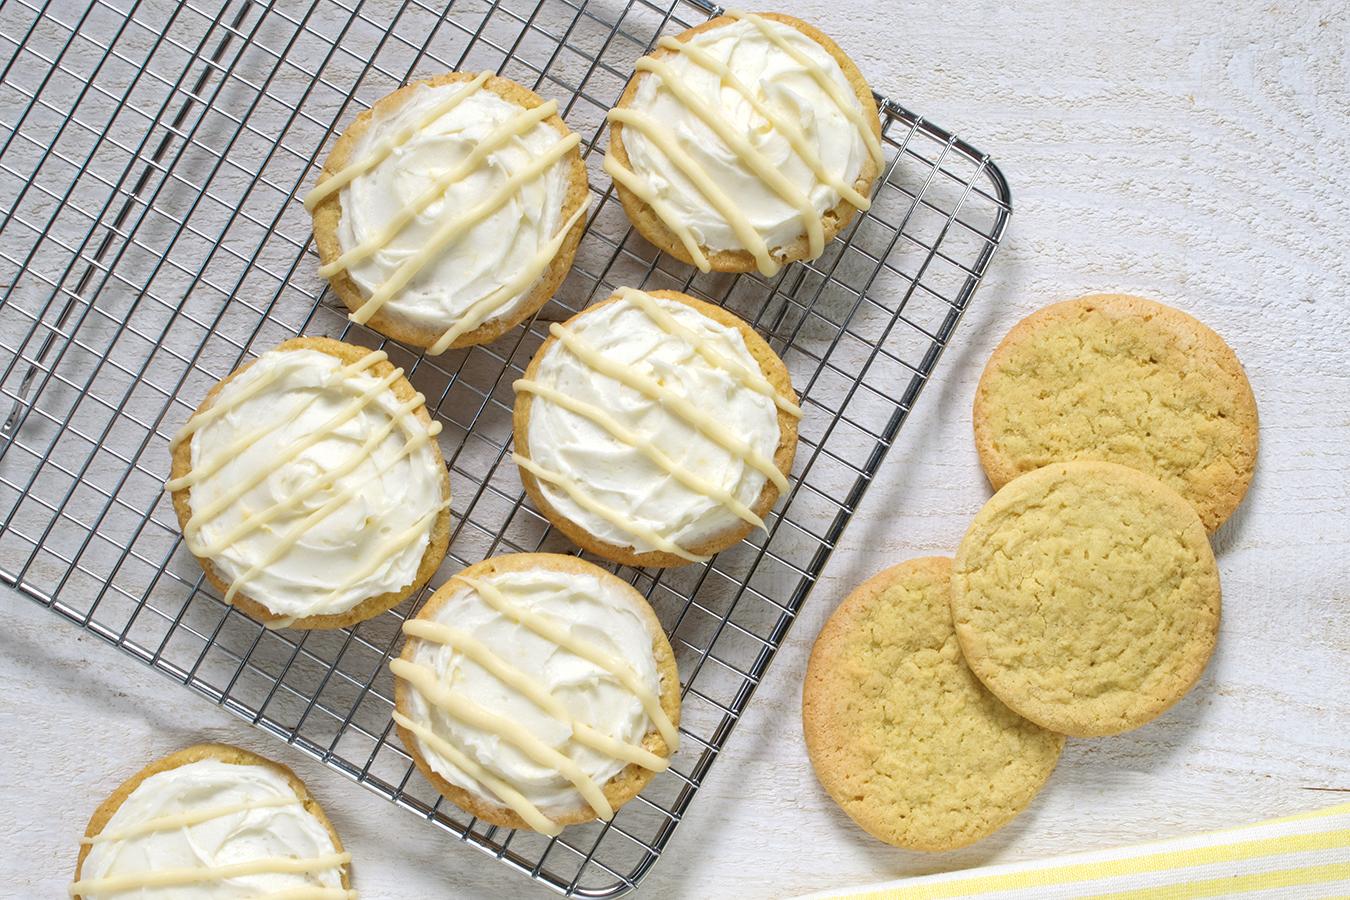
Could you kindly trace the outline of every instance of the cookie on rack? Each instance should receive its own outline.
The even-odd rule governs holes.
[[[1216,562],[1200,517],[1181,495],[1150,475],[1112,462],[1079,461],[1050,464],[1014,479],[995,494],[975,518],[957,551],[952,580],[952,614],[967,664],[995,695],[1020,715],[1044,727],[1071,736],[1110,735],[1143,725],[1176,703],[1198,680],[1215,646],[1220,615],[1220,583]]]
[[[337,141],[314,188],[303,200],[312,216],[321,269],[356,321],[394,338],[438,354],[450,348],[490,342],[530,316],[550,299],[570,269],[583,228],[589,196],[585,166],[578,151],[579,139],[558,116],[556,104],[511,81],[488,73],[455,72],[408,84],[362,113]]]
[[[771,276],[789,261],[819,258],[826,244],[860,211],[870,208],[869,194],[884,164],[878,111],[870,88],[853,62],[829,37],[807,23],[786,15],[729,12],[675,36],[662,38],[652,54],[641,59],[617,106],[609,112],[610,142],[604,165],[635,228],[656,247],[704,271],[752,272]]]
[[[640,593],[618,577],[575,556],[524,553],[495,557],[469,567],[439,589],[416,616],[405,623],[406,646],[390,666],[396,678],[394,722],[418,769],[444,796],[470,814],[492,824],[556,835],[564,825],[612,817],[614,811],[637,795],[657,772],[664,771],[679,742],[680,688],[672,649],[654,612]]]
[[[551,337],[538,349],[523,378],[515,382],[514,456],[529,498],[550,521],[579,546],[608,559],[632,566],[673,566],[701,560],[740,541],[758,526],[785,489],[797,443],[799,410],[785,364],[749,325],[728,311],[674,291],[622,288],[608,299],[550,327]]]
[[[292,338],[242,367],[215,386],[172,443],[172,473],[167,485],[187,546],[226,601],[271,627],[332,628],[348,626],[390,609],[426,583],[446,554],[449,534],[450,482],[436,439],[441,425],[430,420],[423,398],[383,353],[323,337]]]
[[[880,572],[857,587],[833,613],[818,636],[808,663],[802,699],[803,728],[811,764],[827,792],[861,828],[886,843],[915,850],[942,851],[968,845],[1003,827],[1031,802],[1055,767],[1065,739],[1020,717],[990,693],[967,667],[953,628],[950,606],[951,559],[934,557],[911,560]]]
[[[130,896],[171,896],[185,899],[231,896],[301,896],[352,897],[350,859],[333,827],[302,781],[287,767],[239,748],[221,744],[198,744],[155,761],[119,786],[95,811],[84,834],[70,891],[75,900]]]
[[[1249,382],[1234,352],[1215,332],[1183,312],[1137,296],[1098,294],[1047,306],[1022,320],[1003,340],[987,364],[976,394],[973,419],[977,446],[983,467],[996,490],[1019,475],[1050,462],[1092,458],[1124,464],[1156,476],[1188,499],[1211,532],[1223,523],[1239,505],[1253,477],[1258,441],[1257,409]]]

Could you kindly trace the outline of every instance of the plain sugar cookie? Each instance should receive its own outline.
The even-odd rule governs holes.
[[[984,469],[996,490],[1021,474],[1048,463],[1076,459],[1096,459],[1119,463],[1154,475],[1189,500],[1210,532],[1229,518],[1244,496],[1253,475],[1258,445],[1258,412],[1248,380],[1235,354],[1216,333],[1186,313],[1143,298],[1102,293],[1048,306],[1030,315],[1011,330],[989,360],[976,393],[973,418],[976,444]]]
[[[1110,735],[1142,725],[1176,703],[1199,678],[1215,645],[1220,613],[1220,583],[1215,559],[1198,515],[1178,493],[1150,476],[1113,463],[1082,461],[1047,465],[1007,484],[978,513],[957,551],[952,582],[952,609],[957,635],[969,666],[991,691],[1019,714],[1047,728],[1072,736]]]
[[[856,823],[882,841],[909,849],[937,851],[965,846],[1001,828],[1026,807],[1048,778],[1060,755],[1063,738],[1016,715],[985,688],[965,664],[953,629],[949,604],[951,559],[933,557],[911,560],[878,573],[849,595],[826,623],[812,650],[803,692],[803,723],[808,753],[823,787]]]

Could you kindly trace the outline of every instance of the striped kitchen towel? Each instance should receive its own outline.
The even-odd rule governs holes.
[[[1319,811],[1198,836],[1173,839],[1128,848],[1085,853],[1039,861],[999,865],[907,879],[845,891],[826,891],[801,900],[844,898],[851,900],[937,900],[941,898],[980,898],[984,900],[1046,900],[1090,898],[1118,900],[1187,900],[1191,898],[1238,897],[1249,900],[1350,897],[1350,802]]]

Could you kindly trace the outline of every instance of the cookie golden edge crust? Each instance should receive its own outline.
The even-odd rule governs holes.
[[[853,61],[829,36],[802,20],[780,13],[757,13],[761,17],[792,27],[825,49],[837,62],[861,104],[864,118],[877,138],[882,136],[879,114],[871,89]],[[663,252],[690,265],[693,260],[680,240],[648,205],[617,181],[614,186],[630,222],[645,239]],[[755,256],[748,250],[717,250],[701,246],[712,271],[741,273],[758,271]],[[826,245],[851,222],[859,210],[843,198],[824,214],[824,241]],[[804,233],[781,248],[770,248],[770,256],[781,265],[811,258],[808,236]],[[869,197],[880,172],[870,154],[865,154],[862,168],[852,187],[865,197]],[[634,169],[623,144],[623,124],[613,122],[610,127],[610,149],[616,160],[629,170]],[[685,43],[697,35],[738,21],[728,16],[719,16],[674,36]],[[628,108],[644,78],[651,77],[651,73],[641,71],[631,78],[615,108]],[[649,56],[660,59],[673,55],[675,51],[657,47]]]
[[[636,567],[673,567],[687,565],[690,561],[674,554],[658,550],[639,552],[632,546],[623,546],[602,540],[560,512],[549,502],[536,478],[522,469],[519,474],[527,494],[537,509],[577,546],[613,562]],[[776,390],[793,402],[798,402],[785,364],[749,324],[727,310],[675,291],[657,290],[646,292],[653,296],[685,304],[724,326],[737,328],[765,377]],[[778,408],[777,416],[780,438],[772,461],[785,477],[789,478],[798,443],[798,419]],[[517,392],[513,409],[513,433],[515,450],[527,459],[531,458],[528,436],[533,394]],[[710,556],[737,544],[755,529],[750,523],[737,520],[737,525],[697,545],[684,547],[691,555]],[[771,482],[767,481],[750,509],[763,520],[779,499],[779,489]],[[535,379],[543,359],[558,339],[551,336],[540,346],[525,372],[524,379]],[[569,325],[591,312],[621,299],[620,295],[615,295],[576,314],[567,321]]]
[[[448,506],[436,516],[427,546],[412,582],[403,588],[366,598],[347,612],[303,617],[285,627],[302,630],[343,628],[376,616],[396,606],[424,585],[436,571],[448,550],[450,531],[450,511]],[[333,356],[347,366],[376,351],[324,337],[300,337],[285,341],[277,347],[276,351],[314,350]],[[246,589],[236,593],[232,605],[252,618],[265,623],[284,623],[289,617],[272,611],[248,595]],[[192,439],[182,441],[172,451],[171,479],[179,478],[191,472],[191,443]],[[181,531],[185,529],[191,514],[191,486],[172,492],[171,496]],[[189,421],[210,409],[225,385],[253,365],[251,360],[216,384],[208,393]],[[210,583],[224,596],[230,586],[209,559],[194,555]],[[429,444],[441,471],[441,499],[447,501],[451,498],[450,478],[438,444],[433,438]],[[417,392],[405,378],[400,377],[389,387],[401,401],[410,401]],[[386,360],[369,367],[366,371],[377,378],[387,376],[396,368]],[[424,403],[413,412],[416,417],[426,427],[432,423]]]
[[[999,452],[996,446],[997,436],[989,429],[989,411],[993,382],[999,375],[1003,366],[1023,343],[1035,340],[1040,329],[1061,320],[1099,309],[1117,318],[1138,317],[1158,321],[1171,333],[1192,335],[1206,349],[1210,361],[1234,387],[1239,404],[1236,414],[1245,440],[1231,455],[1238,476],[1229,489],[1216,491],[1222,502],[1195,507],[1207,531],[1213,532],[1235,512],[1246,495],[1254,475],[1259,446],[1259,418],[1255,398],[1245,371],[1235,353],[1222,337],[1202,322],[1182,311],[1150,299],[1128,294],[1097,293],[1048,305],[1026,316],[1013,327],[996,348],[986,365],[976,390],[972,414],[975,443],[982,467],[993,488],[998,490],[1024,472],[1013,459]]]
[[[647,626],[661,684],[660,704],[675,727],[679,727],[681,707],[680,683],[673,651],[658,618],[648,602],[637,590],[611,573],[578,557],[547,553],[518,553],[493,557],[464,569],[460,574],[472,578],[488,578],[497,573],[530,571],[542,568],[556,571],[595,575],[620,583]],[[493,803],[450,782],[432,769],[421,753],[416,735],[395,722],[399,737],[418,770],[442,795],[468,814],[491,824],[514,829],[533,830],[520,816],[507,807]],[[602,792],[615,811],[638,795],[656,774],[635,764],[629,764],[602,786]],[[583,823],[597,819],[595,812],[583,801],[580,805],[566,808],[540,808],[541,812],[552,821],[563,826]],[[453,579],[436,591],[417,615],[417,619],[431,620],[459,587]],[[642,747],[662,758],[669,758],[672,752],[654,726],[643,738]],[[411,688],[401,679],[395,677],[395,710],[411,719],[409,700]],[[406,639],[399,658],[411,662],[413,639]]]
[[[492,342],[532,316],[556,293],[571,268],[587,219],[582,215],[571,230],[542,276],[521,305],[510,314],[492,317],[454,341],[449,350]],[[376,113],[384,116],[408,100],[419,86],[435,87],[472,81],[478,72],[453,72],[410,83],[377,101],[371,108],[362,112],[338,139],[323,166],[316,187],[354,161],[352,154],[361,135],[370,127]],[[380,333],[407,344],[428,350],[449,328],[434,329],[415,323],[384,307],[373,315],[367,324]],[[331,195],[312,210],[313,230],[321,264],[331,263],[342,254],[337,231],[341,215],[341,190]],[[563,224],[586,201],[589,191],[587,171],[577,146],[562,157],[568,163],[568,185],[559,219]],[[546,102],[541,96],[510,80],[491,75],[481,88],[525,109],[536,108]],[[334,291],[353,314],[368,300],[345,269],[328,278]],[[557,113],[544,120],[564,138],[573,133]]]
[[[261,766],[269,768],[283,777],[301,801],[306,812],[313,817],[324,827],[331,839],[336,853],[344,852],[343,844],[336,830],[320,805],[310,793],[304,782],[287,766],[235,746],[218,743],[202,743],[187,747],[154,761],[126,780],[96,808],[84,832],[85,837],[92,838],[100,834],[128,797],[148,778],[159,773],[204,760],[215,759],[228,764]],[[83,865],[93,845],[81,844],[75,868],[75,882],[81,879]],[[342,888],[351,890],[351,864],[340,866]],[[82,895],[75,895],[75,900],[81,900]]]
[[[1073,737],[1100,737],[1123,733],[1148,723],[1171,708],[1192,690],[1207,666],[1217,642],[1222,606],[1220,579],[1209,536],[1193,507],[1182,495],[1149,474],[1115,463],[1086,460],[1050,464],[1022,475],[1000,490],[977,514],[957,550],[953,568],[951,606],[957,637],[968,666],[993,694],[1017,714],[1049,730]],[[1193,634],[1181,666],[1173,672],[1166,695],[1149,698],[1136,694],[1143,701],[1133,705],[1130,716],[1105,716],[1098,703],[1084,702],[1067,709],[1061,704],[1041,704],[1035,698],[1011,693],[999,681],[999,669],[981,650],[981,637],[969,623],[961,573],[973,538],[989,527],[989,522],[1027,490],[1041,490],[1041,482],[1069,477],[1090,478],[1096,473],[1131,483],[1161,499],[1178,525],[1178,538],[1194,550],[1201,560],[1207,559],[1211,584],[1206,590],[1209,627]]]
[[[945,580],[949,592],[953,561],[947,557],[920,557],[884,569],[858,585],[836,608],[818,634],[810,655],[803,686],[802,707],[803,733],[811,765],[820,783],[837,805],[864,831],[887,844],[917,851],[938,852],[969,846],[999,830],[1023,812],[1043,788],[1058,763],[1065,740],[1063,735],[1042,729],[1052,748],[1037,778],[1025,780],[1022,790],[1003,811],[1007,814],[989,819],[982,828],[966,833],[942,833],[910,825],[901,839],[896,838],[890,817],[879,814],[868,816],[866,806],[856,803],[836,782],[831,765],[824,760],[836,722],[833,712],[838,694],[851,688],[839,686],[835,669],[836,644],[848,638],[857,618],[876,602],[876,598],[898,581],[918,579]]]

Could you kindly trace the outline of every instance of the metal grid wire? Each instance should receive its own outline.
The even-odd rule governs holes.
[[[882,102],[888,163],[873,205],[817,261],[789,266],[775,278],[698,273],[634,236],[602,170],[606,111],[654,40],[702,21],[716,9],[696,0],[463,0],[442,11],[430,0],[47,0],[3,0],[0,11],[0,485],[0,577],[47,607],[367,787],[563,893],[613,897],[636,885],[659,855],[718,754],[947,344],[1000,240],[1010,209],[1006,183],[986,156],[896,104]],[[547,326],[622,285],[678,289],[723,305],[752,322],[788,364],[805,410],[792,486],[762,533],[702,564],[665,571],[618,570],[649,597],[674,645],[683,686],[683,741],[670,769],[607,824],[576,825],[555,839],[488,826],[444,803],[413,768],[390,728],[392,681],[385,665],[399,644],[399,627],[425,596],[348,630],[306,633],[268,630],[220,602],[185,549],[163,483],[169,468],[168,441],[213,384],[244,361],[297,334],[326,334],[385,350],[428,399],[455,488],[449,558],[431,584],[493,553],[572,549],[524,500],[510,454],[512,384],[547,334]],[[580,134],[597,202],[570,277],[537,321],[488,346],[426,358],[350,322],[316,273],[308,218],[299,202],[338,131],[362,109],[408,80],[444,70],[491,68],[559,102],[566,121]]]

